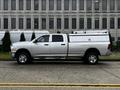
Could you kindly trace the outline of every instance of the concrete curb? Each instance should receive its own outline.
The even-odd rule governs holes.
[[[94,88],[120,88],[120,84],[88,84],[74,83],[0,83],[0,87],[87,87],[91,88],[89,87]]]

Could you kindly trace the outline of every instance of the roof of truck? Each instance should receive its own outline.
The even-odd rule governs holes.
[[[72,35],[74,34],[79,35],[104,35],[109,34],[109,31],[107,30],[86,30],[88,31],[82,30],[84,31],[74,31]]]

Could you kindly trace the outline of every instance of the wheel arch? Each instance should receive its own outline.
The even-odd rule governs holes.
[[[24,48],[21,48],[20,50],[19,48],[15,54],[15,58],[16,57],[18,53],[22,52],[26,52],[27,53],[31,56],[31,55],[30,51]]]
[[[95,52],[99,55],[101,55],[99,50],[95,48],[90,48],[88,49],[87,49],[84,55],[85,57],[88,53],[92,52]]]

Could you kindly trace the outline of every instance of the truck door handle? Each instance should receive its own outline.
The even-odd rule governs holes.
[[[62,44],[60,45],[64,45],[66,44]]]
[[[50,44],[45,44],[43,45],[48,46]]]

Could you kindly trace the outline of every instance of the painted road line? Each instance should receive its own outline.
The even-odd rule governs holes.
[[[120,88],[120,84],[88,84],[74,83],[0,83],[0,87],[90,87],[103,88]]]

